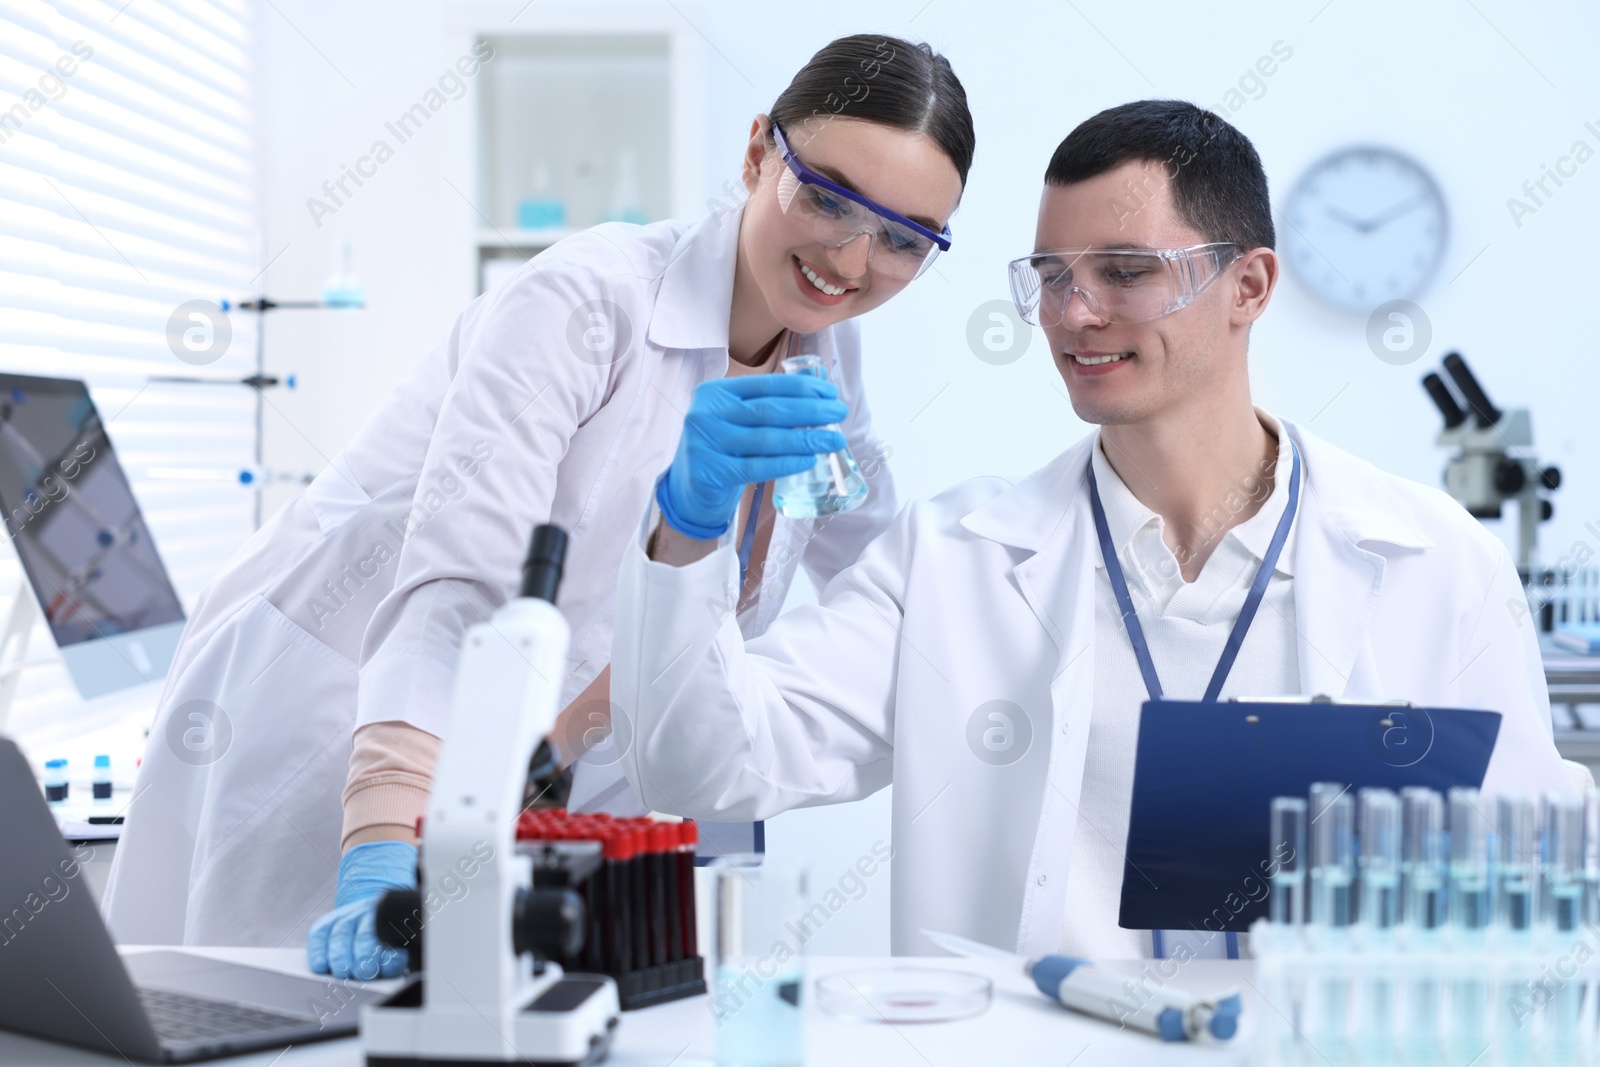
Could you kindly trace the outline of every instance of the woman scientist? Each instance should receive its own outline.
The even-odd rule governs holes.
[[[105,897],[106,917],[122,942],[283,946],[306,938],[311,969],[343,977],[398,973],[399,954],[378,952],[371,928],[375,898],[390,887],[415,886],[415,823],[426,804],[463,631],[511,598],[533,526],[555,521],[571,535],[560,604],[573,633],[556,743],[576,763],[571,805],[638,805],[616,765],[624,738],[590,759],[582,753],[608,723],[611,628],[619,562],[674,454],[693,393],[725,403],[786,406],[796,426],[839,422],[872,487],[863,507],[825,520],[776,521],[770,492],[749,491],[735,529],[748,564],[738,612],[747,637],[763,631],[780,608],[797,563],[825,583],[891,521],[896,501],[863,395],[857,327],[849,320],[891,299],[949,246],[947,223],[963,192],[975,140],[963,89],[947,61],[926,46],[878,36],[850,36],[823,47],[751,128],[742,174],[748,200],[695,223],[606,224],[563,240],[473,303],[324,472],[250,540],[201,596],[170,669]],[[819,354],[837,387],[771,372],[784,354]]]

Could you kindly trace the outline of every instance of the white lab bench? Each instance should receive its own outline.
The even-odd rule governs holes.
[[[1253,965],[1250,961],[1195,960],[1185,963],[1174,981],[1196,992],[1218,992],[1233,985],[1245,998],[1240,1031],[1232,1042],[1209,1044],[1164,1043],[1151,1036],[1071,1013],[1043,997],[1013,962],[995,959],[814,957],[807,960],[807,1063],[832,1067],[914,1065],[918,1067],[968,1067],[993,1064],[1049,1064],[1076,1067],[1134,1067],[1148,1063],[1219,1067],[1245,1064],[1257,1012],[1274,1010],[1263,1003],[1252,984]],[[968,1020],[936,1024],[886,1025],[845,1022],[818,1012],[810,984],[817,978],[840,971],[898,965],[944,967],[988,974],[995,982],[995,997],[988,1011]],[[704,1067],[713,1063],[714,1025],[705,995],[624,1014],[607,1064],[620,1067]],[[215,1061],[245,1067],[357,1067],[364,1062],[358,1038],[345,1038]],[[0,1031],[0,1063],[12,1067],[127,1063],[122,1059]],[[216,948],[201,950],[210,956],[305,974],[303,949]],[[1104,963],[1103,968],[1138,979],[1147,960]]]

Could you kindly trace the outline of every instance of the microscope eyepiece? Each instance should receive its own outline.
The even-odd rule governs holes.
[[[1422,378],[1422,384],[1440,412],[1444,420],[1446,429],[1454,429],[1466,421],[1467,415],[1459,406],[1441,377],[1436,372],[1430,372]]]
[[[542,599],[554,604],[561,579],[568,539],[564,530],[553,524],[543,524],[534,529],[528,555],[524,563],[520,597]]]
[[[1476,416],[1480,428],[1488,428],[1497,424],[1503,413],[1493,405],[1460,354],[1454,351],[1446,355],[1442,361],[1445,369],[1450,375],[1467,404]]]

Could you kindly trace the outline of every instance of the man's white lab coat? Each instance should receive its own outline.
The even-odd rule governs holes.
[[[701,818],[764,819],[790,808],[858,799],[893,781],[892,952],[934,953],[919,928],[942,929],[1035,956],[1058,948],[1093,699],[1095,566],[1099,551],[1085,483],[1092,434],[1016,486],[980,478],[908,507],[860,559],[829,582],[816,605],[793,610],[750,644],[718,609],[734,558],[730,547],[681,569],[647,560],[639,537],[624,559],[614,635],[612,698],[631,717],[635,740],[623,763],[631,781],[652,808]],[[1385,473],[1285,421],[1304,458],[1305,480],[1293,552],[1302,692],[1496,710],[1504,716],[1483,790],[1541,793],[1577,787],[1553,745],[1548,700],[1534,628],[1507,549],[1445,494]],[[1029,737],[1024,757],[998,767],[978,757],[970,728],[977,708],[999,699],[1022,708]]]

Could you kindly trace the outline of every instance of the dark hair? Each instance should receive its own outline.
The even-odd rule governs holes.
[[[1165,163],[1175,205],[1182,219],[1212,242],[1232,242],[1247,250],[1276,245],[1266,176],[1257,153],[1249,139],[1217,114],[1181,100],[1143,100],[1106,109],[1077,126],[1055,150],[1044,177],[1047,185],[1065,185],[1090,179],[1132,160]]]
[[[791,132],[810,119],[837,115],[927,134],[949,156],[965,186],[975,147],[975,133],[964,89],[947,59],[924,44],[914,44],[895,37],[862,34],[839,38],[820,49],[796,75],[768,112],[773,122]]]

